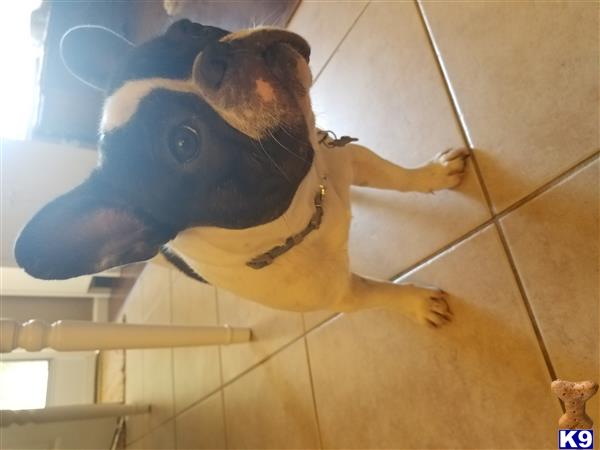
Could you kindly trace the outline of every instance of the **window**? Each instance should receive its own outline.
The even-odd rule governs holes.
[[[14,0],[0,2],[0,54],[2,54],[2,68],[0,76],[0,137],[16,140],[27,138],[35,114],[38,97],[38,76],[43,50],[41,43],[34,40],[31,35],[31,13],[41,5],[41,0]]]
[[[31,409],[42,408],[46,406],[48,382],[49,364],[47,360],[29,360],[27,361],[0,361],[0,409]]]

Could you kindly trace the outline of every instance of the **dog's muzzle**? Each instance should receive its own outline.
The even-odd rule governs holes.
[[[235,58],[245,54],[249,54],[261,56],[268,67],[277,68],[281,63],[290,65],[295,59],[294,55],[298,54],[308,63],[310,59],[310,46],[302,37],[289,31],[273,29],[263,29],[235,38],[236,34],[229,35],[222,39],[207,46],[202,53],[194,68],[195,75],[200,77],[209,88],[217,89],[223,80],[226,72],[234,62]]]

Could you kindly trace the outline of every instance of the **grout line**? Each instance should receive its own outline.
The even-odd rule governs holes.
[[[312,86],[314,86],[320,76],[328,65],[348,36],[364,13],[371,2],[369,0],[365,5],[361,11],[355,19],[329,56],[318,72],[313,78]]]
[[[482,174],[476,159],[474,151],[471,159],[484,195],[487,206],[492,217],[492,221],[498,234],[511,270],[521,296],[537,341],[549,374],[552,380],[556,379],[556,373],[538,324],[532,307],[508,244],[502,228],[499,221],[499,215],[495,214],[494,208]],[[428,21],[422,4],[422,0],[414,0],[423,23],[431,46],[435,54],[437,63],[453,107],[454,112],[459,123],[464,138],[469,147],[473,150],[473,143],[471,138],[456,96],[453,90],[448,73],[444,65],[440,51],[434,39],[432,30]],[[538,194],[544,191],[537,191]]]
[[[322,440],[320,423],[317,405],[316,400],[316,396],[314,388],[314,382],[312,372],[312,366],[311,368],[309,349],[305,333],[303,337],[304,342],[307,365],[310,385],[312,397],[313,408],[314,410],[317,429],[317,433],[319,446],[319,449],[323,449],[323,445]]]
[[[290,14],[283,27],[287,29],[298,11],[302,2],[302,0],[296,0],[296,4],[295,4],[293,9]]]
[[[442,58],[441,53],[434,39],[432,30],[427,18],[422,4],[422,0],[414,0],[417,10],[419,16],[425,29],[427,38],[435,57],[436,65],[443,80],[443,84],[459,124],[459,129],[464,141],[470,150],[472,163],[475,172],[487,206],[492,218],[494,214],[493,204],[488,189],[484,182],[482,174],[479,165],[475,156],[473,140],[469,133],[465,118],[451,83],[449,75]]]
[[[225,392],[222,388],[219,390],[220,394],[222,409],[222,415],[224,431],[224,435],[225,449],[229,449],[228,429],[227,422],[227,418],[225,408]]]
[[[228,435],[228,431],[226,414],[225,405],[225,395],[223,387],[224,383],[223,370],[222,345],[219,345],[218,348],[219,369],[220,381],[220,385],[219,389],[221,392],[222,418],[224,427],[224,432],[225,448],[228,449],[229,448]],[[219,293],[218,289],[214,286],[215,296],[215,300],[216,314],[217,324],[221,324],[220,312],[219,303]]]
[[[306,334],[307,332],[306,324],[305,315],[304,313],[301,313],[301,317],[303,333]]]
[[[176,403],[175,384],[175,363],[174,365],[175,348],[171,347],[170,349],[171,365],[171,385],[173,418],[173,442],[176,449],[178,448],[177,443],[177,426],[175,418],[175,414],[177,407]],[[168,291],[169,295],[169,324],[172,325],[174,317],[173,310],[173,286],[174,282],[173,277],[173,272],[170,270],[168,271],[169,287]]]
[[[557,379],[555,370],[538,324],[532,307],[527,295],[521,278],[519,274],[511,251],[505,236],[504,231],[498,222],[495,222],[496,228],[507,258],[509,263],[510,268],[516,281],[518,289],[524,301],[523,302],[525,307],[535,334],[552,381]]]
[[[212,390],[181,410],[162,422],[149,429],[143,436],[149,435],[148,434],[171,420],[175,419],[192,408],[196,406],[215,394],[229,386],[258,367],[300,340],[304,338],[305,334],[304,332],[262,359],[241,372],[226,382],[222,383],[220,387]],[[224,415],[225,411],[223,411]]]
[[[132,441],[128,442],[125,443],[125,448],[127,449],[132,445],[140,441],[149,434],[147,433],[146,433],[136,439]]]
[[[259,366],[268,361],[289,347],[294,344],[305,336],[304,333],[294,338],[287,343],[262,359],[233,377],[228,381],[223,383],[222,388],[224,388],[232,384]]]
[[[441,247],[407,267],[392,277],[390,281],[397,281],[401,278],[425,265],[441,255],[489,226],[501,221],[505,217],[525,204],[535,199],[562,182],[596,159],[600,158],[600,148],[594,152],[594,153],[563,172],[539,188],[523,197],[489,219],[447,244]],[[311,330],[321,325],[314,326]]]
[[[305,335],[307,335],[312,331],[332,321],[336,318],[343,313],[339,312],[335,312],[331,311],[331,315],[327,316],[326,318],[322,319],[308,329],[305,328],[304,336]],[[323,310],[321,310],[327,312],[329,311]]]
[[[465,142],[472,150],[473,146],[473,141],[469,133],[464,116],[457,100],[457,97],[449,80],[449,75],[446,68],[443,63],[440,50],[434,40],[432,30],[422,5],[422,0],[414,0],[414,3],[417,9],[418,14],[425,29],[427,38],[432,50],[433,50],[437,67],[440,72],[444,82],[444,87],[452,104],[454,111],[455,112],[460,126],[459,128]]]
[[[599,157],[600,153],[600,148],[594,150],[591,154],[564,171],[530,193],[517,200],[497,214],[496,217],[500,219],[532,200],[561,183],[575,173]]]
[[[222,391],[223,414],[225,429],[227,433],[227,426],[225,411],[225,405],[224,394],[225,388],[231,385],[238,380],[298,341],[304,338],[311,332],[326,325],[341,316],[344,313],[334,313],[332,316],[325,319],[300,335],[296,337],[273,352],[230,379],[226,382],[222,381],[221,386],[210,391],[198,399],[174,414],[174,415],[150,428],[132,443],[137,441],[145,437],[158,428],[171,420],[174,420],[178,417],[209,398],[220,391]],[[227,434],[226,435],[226,447],[228,448]],[[311,375],[311,387],[312,385],[312,373]],[[319,429],[319,440],[320,438],[320,427]],[[219,350],[220,359],[221,354]]]
[[[494,223],[494,219],[492,218],[486,220],[476,227],[433,252],[417,261],[390,278],[390,281],[396,281],[435,259],[452,248],[460,244],[471,237]]]
[[[150,410],[147,414],[133,416],[145,422],[144,425],[147,425],[147,429],[136,439],[127,444],[128,429],[129,429],[127,421],[132,420],[132,416],[128,416],[126,422],[126,447],[130,445],[135,442],[138,442],[149,434],[150,424],[150,415],[152,411],[152,404]],[[131,351],[137,351],[141,360],[141,376],[139,377],[141,381],[141,398],[142,403],[151,403],[146,399],[145,378],[145,359],[145,349],[128,349]],[[138,302],[143,301],[143,298],[141,299],[138,298]],[[141,309],[143,305],[140,304],[139,307]],[[127,361],[127,350],[125,356]],[[127,373],[126,372],[124,377],[127,377]],[[126,378],[124,381],[126,385]]]

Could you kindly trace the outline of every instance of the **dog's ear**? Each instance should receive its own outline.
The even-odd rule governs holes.
[[[103,193],[94,179],[91,178],[73,190],[57,198],[42,208],[29,222],[20,233],[15,245],[15,257],[17,262],[26,272],[34,277],[44,279],[65,279],[81,275],[100,272],[113,267],[149,259],[156,255],[161,245],[174,237],[175,233],[162,228],[148,218],[125,207],[110,199],[108,194]]]
[[[70,29],[63,36],[60,43],[60,51],[63,62],[68,70],[79,80],[96,89],[103,91],[107,89],[109,80],[115,68],[124,57],[135,46],[124,37],[109,29],[98,25],[82,25]]]

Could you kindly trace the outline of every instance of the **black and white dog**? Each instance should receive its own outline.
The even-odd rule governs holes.
[[[14,249],[18,263],[32,276],[47,279],[63,279],[155,257],[161,251],[179,266],[217,286],[270,307],[296,311],[326,310],[349,311],[383,306],[397,309],[422,323],[437,327],[451,320],[445,292],[412,285],[370,280],[352,273],[349,268],[350,185],[405,191],[428,192],[455,187],[460,183],[469,151],[462,149],[443,152],[421,168],[408,170],[382,159],[365,147],[330,138],[316,129],[309,96],[312,79],[308,64],[310,47],[303,38],[286,30],[263,28],[232,32],[183,20],[172,24],[165,34],[137,47],[106,28],[86,26],[73,29],[63,38],[63,57],[70,70],[83,81],[105,91],[106,97],[100,128],[98,166],[84,183],[43,207],[23,229]],[[70,55],[83,52],[89,57],[83,65]]]

